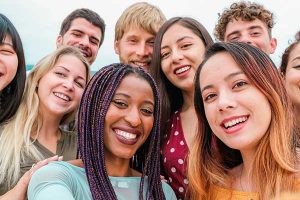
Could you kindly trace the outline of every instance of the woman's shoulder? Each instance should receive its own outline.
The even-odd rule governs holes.
[[[175,193],[172,188],[171,188],[169,184],[168,184],[164,181],[162,181],[162,186],[163,190],[166,200],[175,200],[177,199]]]

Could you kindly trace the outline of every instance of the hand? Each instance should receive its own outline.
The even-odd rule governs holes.
[[[37,164],[33,165],[33,167],[22,176],[14,188],[13,188],[2,196],[1,195],[0,200],[25,200],[26,198],[27,188],[31,177],[34,172],[43,166],[47,165],[49,162],[54,161],[61,161],[63,156],[59,157],[57,155],[55,156],[54,156],[38,162]]]

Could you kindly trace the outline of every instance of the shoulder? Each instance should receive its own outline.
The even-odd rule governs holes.
[[[175,200],[177,199],[175,193],[171,187],[166,182],[162,181],[162,186],[163,190],[166,200]]]

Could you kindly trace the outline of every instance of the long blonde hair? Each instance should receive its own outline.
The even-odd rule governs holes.
[[[218,184],[225,185],[230,188],[230,178],[229,172],[232,168],[242,163],[242,159],[240,151],[230,148],[214,136],[205,116],[201,92],[199,82],[199,76],[202,67],[210,57],[222,51],[228,52],[233,58],[252,83],[265,95],[269,102],[272,110],[270,124],[266,133],[260,141],[256,150],[252,167],[252,180],[261,200],[277,197],[283,191],[293,191],[295,188],[296,156],[296,152],[298,136],[294,130],[294,126],[291,108],[291,103],[288,98],[281,78],[275,66],[266,54],[251,45],[240,43],[216,43],[206,52],[205,59],[196,74],[195,81],[195,107],[198,117],[200,130],[191,151],[188,167],[189,189],[189,193],[190,199],[214,199],[212,186]]]
[[[38,111],[39,107],[39,98],[37,94],[37,86],[40,79],[53,68],[59,58],[65,55],[73,55],[82,61],[86,68],[86,80],[90,80],[90,73],[89,64],[77,49],[69,46],[61,47],[52,53],[40,60],[31,71],[26,82],[25,90],[22,101],[16,114],[11,120],[4,124],[0,138],[0,161],[0,183],[5,183],[9,187],[15,184],[20,179],[20,164],[25,161],[26,157],[30,157],[37,161],[44,159],[40,152],[35,147],[31,138],[32,133],[39,133],[42,123],[41,117]],[[76,110],[65,115],[61,121],[61,123],[67,122],[70,120],[74,120],[74,114]]]

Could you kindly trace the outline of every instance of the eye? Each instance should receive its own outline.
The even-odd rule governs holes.
[[[191,46],[192,46],[192,43],[185,43],[187,44],[183,44],[181,47],[182,49],[186,49]]]
[[[170,52],[162,52],[161,55],[162,60],[163,59],[167,58],[170,54]]]
[[[81,35],[81,33],[77,32],[73,32],[72,35],[74,35],[76,37],[80,37]]]
[[[10,55],[15,54],[15,51],[13,49],[3,48],[5,49],[1,49],[0,52],[5,55]]]
[[[213,98],[217,96],[215,93],[210,93],[206,95],[203,97],[203,100],[206,102],[212,101]]]
[[[99,41],[94,39],[91,39],[90,42],[95,45],[98,46],[99,45]]]
[[[147,42],[148,45],[152,47],[154,46],[154,41],[151,41]]]
[[[294,66],[292,67],[299,70],[300,69],[300,65],[295,65],[297,66]]]
[[[141,110],[144,115],[149,116],[153,115],[153,110],[149,108],[142,108]]]
[[[247,82],[243,81],[239,81],[233,86],[233,90],[235,88],[239,88],[244,86],[247,85]]]
[[[260,32],[254,32],[250,34],[253,36],[260,36]]]
[[[55,74],[59,77],[66,77],[66,75],[62,72],[60,72],[56,71]]]
[[[128,107],[127,103],[120,100],[113,100],[113,102],[112,100],[113,104],[119,108],[123,108],[123,109]]]
[[[84,84],[78,81],[75,81],[76,85],[80,88],[84,88]]]

